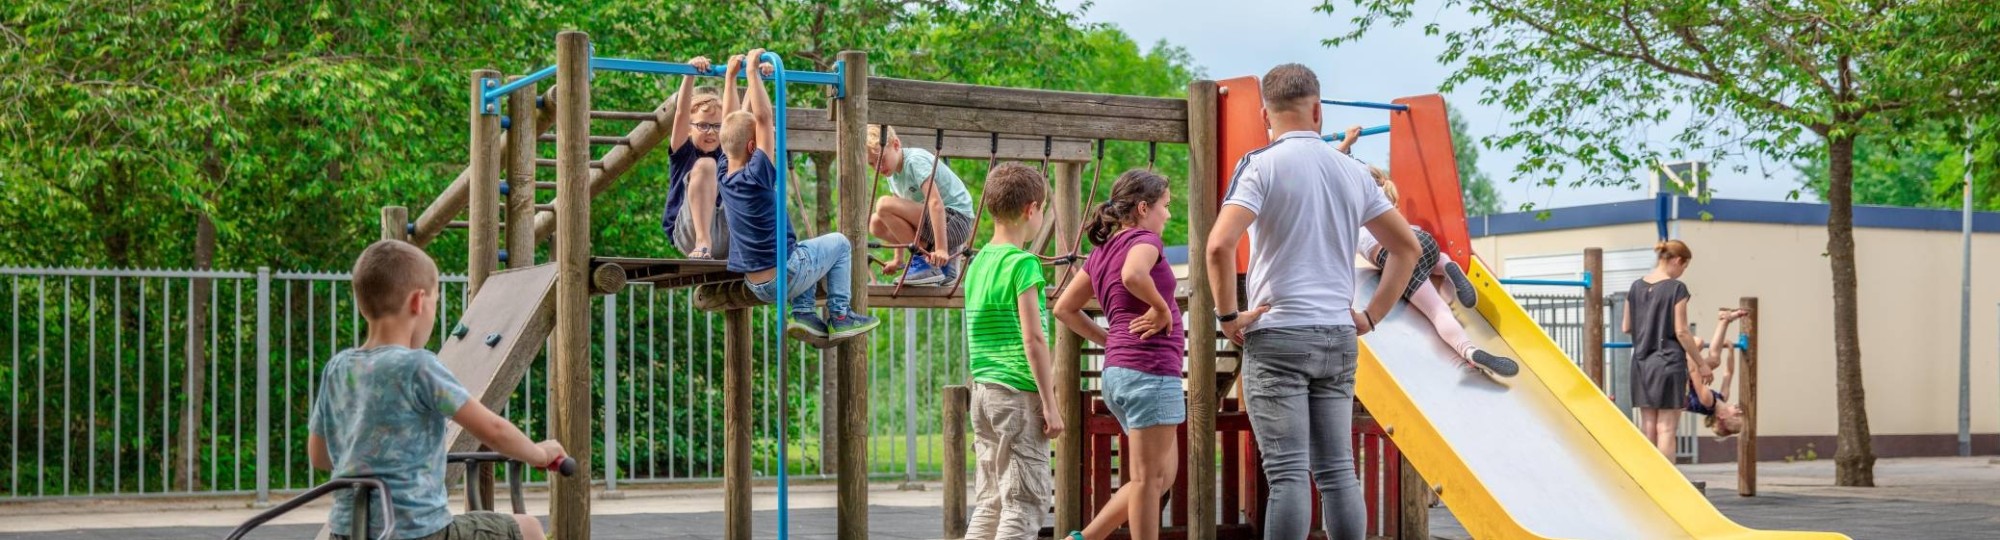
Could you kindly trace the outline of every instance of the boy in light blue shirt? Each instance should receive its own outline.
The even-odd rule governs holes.
[[[871,234],[891,244],[910,246],[909,260],[901,282],[907,285],[949,285],[956,279],[957,270],[951,265],[955,257],[964,252],[974,233],[973,200],[963,181],[933,153],[920,148],[905,148],[892,127],[870,124],[867,134],[867,157],[876,172],[888,176],[892,195],[879,198],[870,219]],[[884,272],[892,274],[905,266],[899,249],[885,265]]]
[[[368,323],[368,340],[359,347],[341,351],[327,363],[310,414],[307,444],[311,465],[337,477],[372,476],[384,482],[394,509],[394,537],[400,539],[444,540],[515,540],[544,538],[543,529],[534,516],[478,512],[452,516],[444,484],[446,419],[456,422],[477,439],[509,458],[551,470],[564,459],[563,449],[556,441],[533,442],[512,424],[475,400],[433,353],[423,348],[434,329],[439,292],[437,267],[427,254],[409,243],[387,240],[370,245],[357,260],[352,272],[356,306]],[[328,523],[334,531],[350,531],[353,495],[337,495]],[[384,523],[369,523],[370,537],[379,535]],[[347,540],[344,534],[333,534],[334,540]]]

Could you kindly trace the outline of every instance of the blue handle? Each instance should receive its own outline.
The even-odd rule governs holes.
[[[1338,100],[1322,99],[1321,103],[1325,104],[1342,106],[1400,111],[1407,111],[1409,106],[1400,104],[1358,101]]]
[[[1366,128],[1360,131],[1359,136],[1367,136],[1390,132],[1390,126],[1385,124]],[[1335,142],[1344,140],[1345,136],[1344,132],[1323,135],[1322,139],[1329,142]]]

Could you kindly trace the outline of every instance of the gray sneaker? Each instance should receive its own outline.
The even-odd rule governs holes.
[[[806,312],[795,312],[788,319],[786,330],[786,335],[798,340],[819,339],[825,339],[828,335],[828,324],[816,313],[808,311]]]
[[[1463,306],[1469,308],[1476,307],[1478,300],[1477,292],[1467,276],[1454,261],[1447,260],[1444,264],[1446,276],[1451,282],[1455,290],[1458,302]]]
[[[932,265],[922,256],[916,255],[908,262],[907,269],[902,281],[903,285],[922,286],[938,285],[947,281],[947,276],[944,271]]]
[[[837,340],[851,338],[863,334],[876,328],[881,323],[877,318],[850,312],[835,317],[827,323],[828,338]]]
[[[1482,369],[1503,377],[1515,377],[1519,371],[1518,364],[1510,358],[1494,355],[1481,350],[1475,349],[1472,355],[1472,362]]]

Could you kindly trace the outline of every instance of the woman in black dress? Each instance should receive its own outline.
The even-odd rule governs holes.
[[[1667,240],[1656,245],[1657,262],[1652,272],[1632,284],[1627,298],[1623,329],[1632,336],[1633,345],[1630,394],[1635,405],[1641,409],[1640,429],[1669,460],[1676,456],[1676,432],[1680,416],[1686,404],[1690,373],[1696,369],[1701,360],[1689,353],[1701,349],[1688,325],[1687,306],[1691,295],[1686,285],[1679,280],[1691,261],[1692,255],[1687,245],[1679,240]]]

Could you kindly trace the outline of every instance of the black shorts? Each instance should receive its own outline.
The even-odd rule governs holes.
[[[1441,250],[1435,239],[1428,233],[1420,229],[1413,228],[1412,232],[1417,236],[1421,249],[1421,253],[1408,285],[1401,294],[1401,299],[1407,301],[1417,288],[1425,283],[1441,259]],[[1378,268],[1386,269],[1386,264],[1388,253],[1387,249],[1379,249],[1374,255],[1372,262]]]

